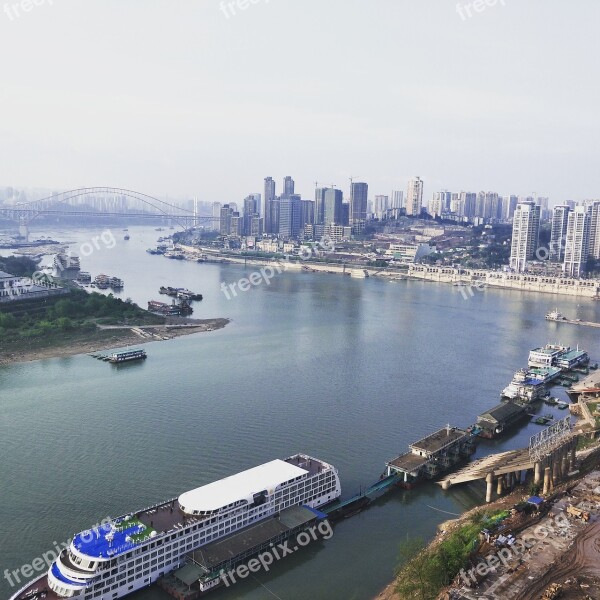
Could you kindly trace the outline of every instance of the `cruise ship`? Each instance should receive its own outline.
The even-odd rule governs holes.
[[[556,344],[547,344],[543,347],[534,349],[530,351],[528,361],[529,367],[557,367],[563,370],[567,370],[589,363],[589,357],[587,352],[569,347]]]
[[[511,382],[502,392],[502,397],[512,400],[520,400],[528,403],[544,397],[547,392],[547,384],[549,384],[561,375],[561,369],[556,367],[532,367],[528,369],[522,369],[516,372]]]
[[[290,507],[305,506],[314,510],[339,498],[341,489],[338,472],[332,465],[304,454],[297,454],[284,460],[277,459],[185,493],[179,497],[137,512],[122,516],[98,528],[75,535],[69,547],[61,552],[47,573],[12,596],[10,600],[75,598],[79,600],[114,600],[151,585],[164,575],[184,566],[188,553],[275,515]]]

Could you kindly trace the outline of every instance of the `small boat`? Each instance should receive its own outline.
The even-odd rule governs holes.
[[[546,320],[558,322],[566,320],[566,316],[565,318],[556,308],[555,310],[550,312],[545,315]]]

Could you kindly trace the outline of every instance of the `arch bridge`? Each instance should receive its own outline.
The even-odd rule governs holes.
[[[170,219],[185,229],[214,221],[215,217],[198,215],[197,210],[191,211],[174,205],[147,194],[123,188],[105,187],[86,187],[61,192],[42,199],[10,205],[0,205],[0,218],[16,222],[25,227],[39,216],[71,216],[105,218]],[[95,199],[95,203],[103,205],[100,209],[83,204],[80,199],[87,196]],[[127,204],[134,204],[133,208]]]

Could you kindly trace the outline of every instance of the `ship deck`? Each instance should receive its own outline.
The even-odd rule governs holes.
[[[43,577],[34,581],[18,595],[10,600],[40,600],[43,598],[46,600],[64,600],[48,588],[47,576],[45,574]]]

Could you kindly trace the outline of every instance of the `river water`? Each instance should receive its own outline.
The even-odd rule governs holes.
[[[477,291],[466,301],[455,287],[422,282],[393,282],[309,273],[284,273],[228,300],[219,288],[251,273],[254,267],[192,263],[146,254],[160,234],[148,227],[134,227],[128,242],[115,230],[115,248],[102,244],[82,261],[82,269],[121,277],[126,282],[122,294],[145,306],[149,299],[160,299],[160,285],[182,286],[204,294],[204,301],[195,304],[194,318],[227,317],[232,321],[224,330],[145,345],[149,359],[118,369],[85,355],[0,367],[0,571],[16,569],[107,516],[117,516],[175,496],[187,490],[272,459],[302,451],[327,460],[339,469],[344,497],[377,480],[388,460],[407,450],[408,444],[445,425],[467,426],[498,401],[500,391],[526,362],[528,350],[549,341],[581,346],[600,359],[599,337],[595,329],[546,322],[543,315],[556,307],[570,317],[600,322],[600,305],[591,301],[499,290]],[[251,579],[213,593],[215,600],[280,598],[284,600],[373,598],[393,577],[400,541],[408,535],[432,537],[437,524],[483,500],[482,485],[462,486],[444,493],[436,484],[424,484],[413,491],[393,491],[361,514],[337,524],[332,539],[311,545]],[[524,446],[540,426],[527,424],[500,441],[482,441],[477,454]],[[103,230],[43,232],[55,238],[72,241],[74,254]],[[165,600],[169,597],[156,588],[131,596],[137,600]],[[7,581],[0,577],[0,597],[8,597],[12,591]],[[540,411],[565,414],[543,405]]]

